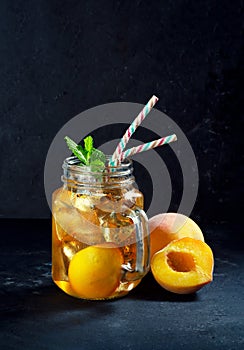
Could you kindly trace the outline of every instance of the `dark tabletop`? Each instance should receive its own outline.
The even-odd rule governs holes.
[[[114,301],[85,301],[73,298],[65,294],[54,285],[51,279],[51,225],[49,220],[0,220],[2,233],[0,262],[1,266],[0,275],[1,296],[0,349],[107,349],[151,349],[213,349],[244,349],[243,258],[243,245],[239,239],[231,240],[231,228],[217,226],[209,228],[209,234],[214,231],[215,241],[208,241],[213,250],[215,257],[214,281],[193,295],[181,296],[164,291],[154,280],[150,273],[146,276],[138,287],[125,297]],[[216,239],[218,230],[221,231],[221,240]],[[222,235],[224,229],[227,235]]]

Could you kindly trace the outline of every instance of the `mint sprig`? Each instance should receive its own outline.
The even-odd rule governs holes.
[[[93,147],[93,140],[92,136],[87,136],[84,140],[84,147],[81,145],[77,144],[71,139],[67,136],[64,138],[66,142],[68,147],[77,158],[81,161],[80,165],[84,165],[91,166],[92,171],[100,171],[104,169],[106,161],[106,157],[104,153],[101,151]]]
[[[83,148],[79,145],[77,144],[71,139],[67,136],[64,138],[66,142],[68,147],[72,152],[82,163],[86,164],[86,156],[85,156]]]

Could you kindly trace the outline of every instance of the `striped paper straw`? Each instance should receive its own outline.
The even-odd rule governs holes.
[[[155,148],[161,146],[165,144],[168,144],[177,140],[177,136],[174,134],[146,143],[132,148],[131,148],[123,152],[122,152],[120,160],[121,161],[128,157],[133,155],[139,153]]]
[[[142,110],[134,120],[124,134],[116,148],[112,156],[110,163],[110,165],[115,165],[121,158],[122,153],[132,135],[145,118],[149,113],[152,109],[158,100],[158,99],[154,94],[149,101],[147,103]]]

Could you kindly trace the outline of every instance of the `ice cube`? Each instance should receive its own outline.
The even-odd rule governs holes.
[[[78,241],[73,239],[74,240],[64,241],[62,243],[62,250],[65,264],[68,265],[72,259],[75,254],[82,249],[88,246]]]
[[[125,212],[126,210],[131,208],[136,205],[143,206],[143,197],[141,193],[136,189],[129,190],[127,189],[117,189],[107,193],[99,199],[101,201],[97,201],[95,205],[96,209],[103,212],[108,213],[117,212],[115,213]]]
[[[85,212],[83,213],[77,209],[73,207],[61,207],[53,213],[55,219],[59,226],[69,235],[73,237],[79,241],[89,245],[93,244],[97,244],[103,242],[104,240],[98,219],[97,221],[93,220],[94,218],[95,211],[91,212]]]
[[[76,208],[82,211],[92,210],[93,206],[91,199],[91,196],[86,195],[76,194],[77,195],[72,198],[72,205]]]
[[[72,206],[72,196],[75,195],[74,193],[68,190],[61,188],[56,192],[54,193],[53,202],[53,209],[55,209],[57,207]]]
[[[107,242],[113,242],[120,245],[130,237],[133,233],[135,228],[134,225],[133,220],[124,213],[118,213],[112,212],[114,213],[108,214],[103,218],[103,225],[102,223],[103,233],[104,237]]]
[[[77,249],[77,246],[76,241],[72,241],[64,243],[62,248],[64,256],[66,257],[68,261],[72,261],[71,260],[76,253],[79,249]]]
[[[122,203],[121,198],[117,199],[110,195],[107,195],[100,198],[99,202],[96,203],[95,208],[100,211],[104,213],[108,213],[108,214],[116,212],[121,212],[122,208]]]

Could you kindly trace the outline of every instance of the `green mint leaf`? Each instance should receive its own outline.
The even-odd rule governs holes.
[[[98,159],[103,165],[104,167],[106,163],[106,158],[105,154],[101,151],[97,149],[95,149],[93,148],[90,158],[90,164],[92,164],[92,163],[97,161]]]
[[[83,155],[85,159],[85,163],[87,166],[88,161],[87,163],[87,152],[82,146],[78,144],[77,147],[77,148]]]
[[[86,153],[87,164],[89,164],[89,161],[91,153],[93,149],[93,140],[92,136],[87,136],[84,140],[84,146]]]
[[[93,140],[92,136],[87,136],[84,140],[84,145],[85,149],[88,153],[92,153],[91,152],[93,149]]]
[[[86,164],[87,162],[86,158],[83,153],[83,152],[79,146],[71,139],[67,136],[64,138],[66,142],[68,147],[72,152],[82,163]]]
[[[103,171],[105,167],[105,165],[102,161],[98,159],[94,159],[90,164],[91,170],[97,172]]]

